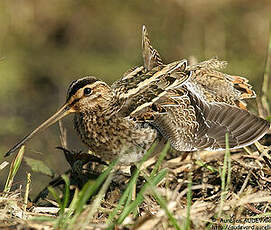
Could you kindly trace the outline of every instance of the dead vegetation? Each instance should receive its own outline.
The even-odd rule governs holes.
[[[143,192],[144,196],[142,203],[138,202],[134,209],[124,218],[121,224],[114,225],[116,229],[221,229],[226,226],[236,227],[241,226],[246,227],[261,226],[266,230],[271,224],[271,213],[270,209],[271,193],[270,189],[271,177],[271,158],[269,154],[271,148],[265,146],[271,145],[271,135],[266,135],[263,141],[263,145],[259,144],[231,153],[231,157],[227,158],[224,151],[191,153],[186,156],[181,155],[173,156],[177,153],[168,154],[159,169],[164,168],[167,172],[156,187],[150,186],[152,182],[146,183],[146,177],[150,178],[153,170],[156,166],[157,160],[152,158],[144,162],[141,168],[141,172],[137,181],[136,196],[140,194],[144,185],[149,184]],[[92,163],[87,169],[84,165],[80,174],[78,170],[71,169],[67,174],[69,179],[69,200],[61,214],[60,202],[49,197],[45,189],[33,203],[28,200],[26,208],[24,204],[25,191],[19,190],[0,194],[0,208],[1,228],[18,229],[48,229],[59,228],[66,229],[66,224],[59,224],[60,216],[70,212],[69,217],[75,215],[77,207],[72,210],[68,204],[74,201],[74,195],[78,192],[77,188],[84,189],[82,179],[88,181],[86,178],[98,178],[101,167],[100,163]],[[103,187],[101,184],[88,203],[77,217],[75,223],[70,223],[67,219],[63,218],[76,229],[103,229],[109,227],[108,218],[118,205],[123,194],[126,190],[130,176],[128,167],[121,167],[115,175],[112,181],[99,199],[96,211],[89,216],[95,201]],[[65,199],[65,178],[60,177],[49,184],[60,191],[60,199]],[[132,198],[122,206],[113,220],[117,223],[125,208],[137,198]],[[176,224],[169,219],[174,217]]]

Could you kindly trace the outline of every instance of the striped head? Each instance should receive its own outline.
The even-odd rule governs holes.
[[[6,157],[18,149],[34,136],[34,135],[47,128],[69,114],[73,113],[95,112],[106,111],[114,95],[110,87],[105,83],[99,80],[94,77],[84,77],[71,83],[68,90],[67,95],[66,103],[53,115],[45,121],[29,134],[18,143],[5,154]]]
[[[85,77],[78,80],[72,82],[68,88],[67,95],[66,104],[72,112],[85,112],[95,110],[95,109],[107,107],[113,98],[113,94],[111,88],[105,83],[92,76],[88,76],[90,77]]]

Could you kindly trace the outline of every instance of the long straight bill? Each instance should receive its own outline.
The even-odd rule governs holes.
[[[5,157],[9,156],[9,155],[17,150],[29,140],[37,133],[47,128],[59,120],[66,116],[72,112],[72,109],[66,104],[60,108],[57,112],[44,122],[29,134],[25,137],[18,143],[9,150],[5,155]]]

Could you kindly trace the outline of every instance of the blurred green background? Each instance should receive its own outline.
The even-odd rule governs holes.
[[[164,60],[168,62],[193,56],[199,60],[207,59],[216,56],[229,62],[226,72],[247,77],[254,86],[259,95],[260,92],[268,44],[269,26],[271,15],[271,1],[231,0],[151,0],[147,1],[123,0],[106,1],[68,0],[57,0],[53,1],[39,0],[0,0],[0,87],[0,164],[3,160],[3,154],[14,144],[53,113],[64,102],[67,87],[72,80],[88,75],[95,75],[110,84],[117,79],[127,70],[133,66],[142,64],[141,55],[141,30],[143,23],[147,26],[153,44],[160,52]],[[68,167],[61,152],[54,148],[60,145],[58,125],[55,125],[34,138],[28,145],[26,155],[37,159],[41,159],[51,168],[60,174]],[[82,144],[73,130],[71,118],[64,118],[64,124],[68,131],[68,144],[71,149],[87,149]],[[45,185],[49,181],[48,177],[33,173],[32,193],[39,191],[41,185]],[[25,182],[25,172],[30,170],[24,163],[17,178],[18,184]],[[7,168],[0,174],[0,187],[5,183]],[[12,157],[7,159],[11,161]]]

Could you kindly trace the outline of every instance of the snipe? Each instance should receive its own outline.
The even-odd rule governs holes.
[[[68,89],[66,103],[52,116],[7,152],[6,156],[10,155],[39,131],[48,127],[68,114],[75,113],[74,120],[74,125],[82,141],[94,152],[104,160],[111,160],[118,155],[122,164],[130,164],[140,160],[146,151],[155,140],[168,139],[172,147],[180,151],[190,151],[207,149],[214,150],[225,148],[225,134],[229,133],[229,142],[230,148],[239,148],[250,144],[262,137],[268,130],[270,125],[267,121],[252,114],[246,110],[246,105],[243,99],[255,97],[255,93],[245,78],[227,75],[216,70],[222,67],[226,64],[215,59],[189,66],[186,60],[177,61],[169,64],[164,64],[159,54],[151,45],[145,27],[143,27],[143,34],[142,41],[144,66],[134,68],[129,71],[119,80],[110,86],[94,77],[85,77],[71,83]]]

